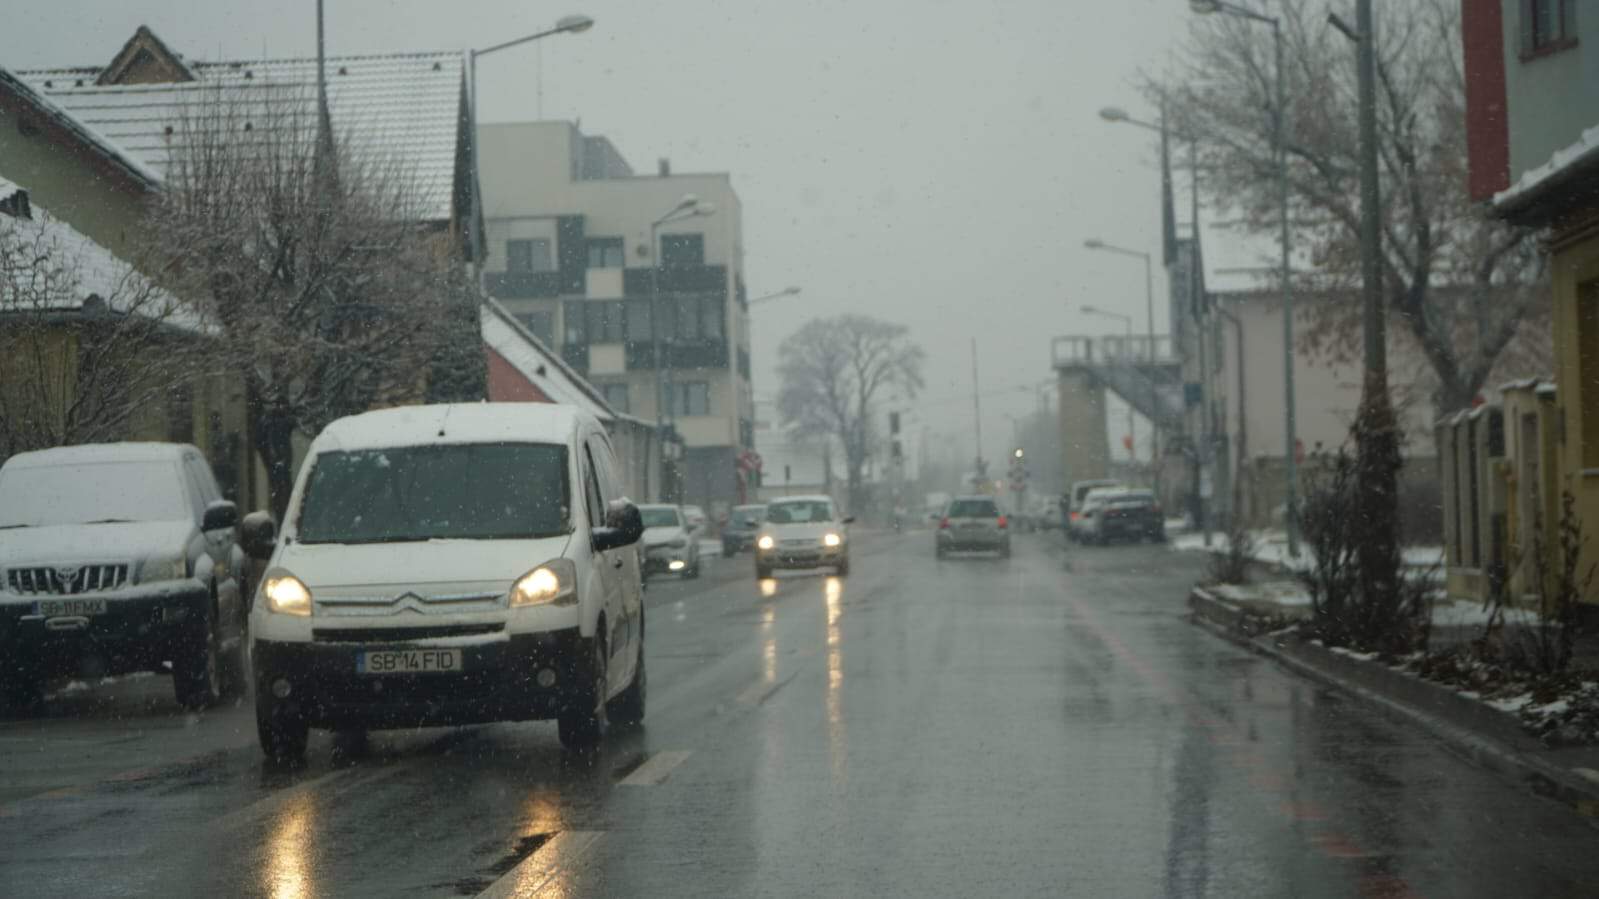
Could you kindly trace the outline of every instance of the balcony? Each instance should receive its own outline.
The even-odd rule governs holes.
[[[662,342],[662,352],[671,369],[691,369],[698,368],[725,369],[728,365],[726,341],[713,339],[685,340],[680,339]],[[652,344],[648,341],[630,341],[625,345],[626,366],[629,371],[653,369],[652,356]]]
[[[561,273],[554,271],[535,272],[490,272],[485,275],[485,282],[489,295],[497,299],[547,299],[561,296]]]
[[[721,265],[689,265],[663,268],[659,270],[660,283],[659,287],[660,293],[684,293],[711,294],[725,299],[727,292],[727,268]],[[651,295],[651,276],[654,268],[629,268],[624,270],[624,295],[630,298],[645,298]]]

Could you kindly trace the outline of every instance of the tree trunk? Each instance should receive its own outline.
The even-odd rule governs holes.
[[[253,431],[255,447],[267,472],[270,511],[281,529],[286,513],[294,478],[293,441],[294,425],[291,417],[268,410],[259,410]]]

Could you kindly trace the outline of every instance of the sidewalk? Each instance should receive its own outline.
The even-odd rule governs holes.
[[[1453,751],[1525,785],[1534,792],[1560,801],[1586,816],[1599,816],[1599,746],[1550,747],[1529,733],[1516,712],[1532,701],[1530,696],[1495,701],[1417,676],[1409,671],[1382,663],[1374,656],[1301,640],[1295,633],[1277,628],[1262,634],[1263,629],[1284,623],[1288,615],[1307,618],[1310,608],[1291,593],[1289,602],[1274,602],[1262,590],[1237,600],[1238,588],[1195,588],[1188,599],[1194,622],[1221,637],[1268,658],[1301,675],[1349,693],[1431,732]],[[1451,606],[1434,608],[1434,618],[1447,631],[1471,629],[1473,616]]]

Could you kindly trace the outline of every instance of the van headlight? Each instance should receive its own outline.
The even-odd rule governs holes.
[[[837,547],[841,545],[842,539],[839,534],[830,532],[823,535],[823,545],[827,547]]]
[[[509,604],[512,608],[547,604],[568,605],[576,603],[576,565],[569,559],[557,559],[536,568],[521,577],[512,585],[509,595]]]
[[[305,617],[311,615],[311,594],[308,588],[296,577],[286,574],[267,577],[263,584],[263,594],[266,599],[268,611],[277,613]]]
[[[774,538],[769,535],[761,535],[757,541],[757,547],[762,550],[769,550],[773,548],[775,544]]]

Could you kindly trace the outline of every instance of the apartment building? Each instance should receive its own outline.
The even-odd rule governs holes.
[[[616,412],[667,425],[680,439],[681,457],[650,491],[652,497],[671,496],[715,510],[724,509],[748,496],[736,459],[755,442],[740,204],[727,173],[673,174],[664,159],[655,174],[637,175],[610,141],[562,120],[480,125],[479,169],[484,206],[486,289],[527,329],[560,352],[565,361],[589,380]],[[715,210],[657,225],[690,194]],[[655,369],[658,346],[662,371]]]

